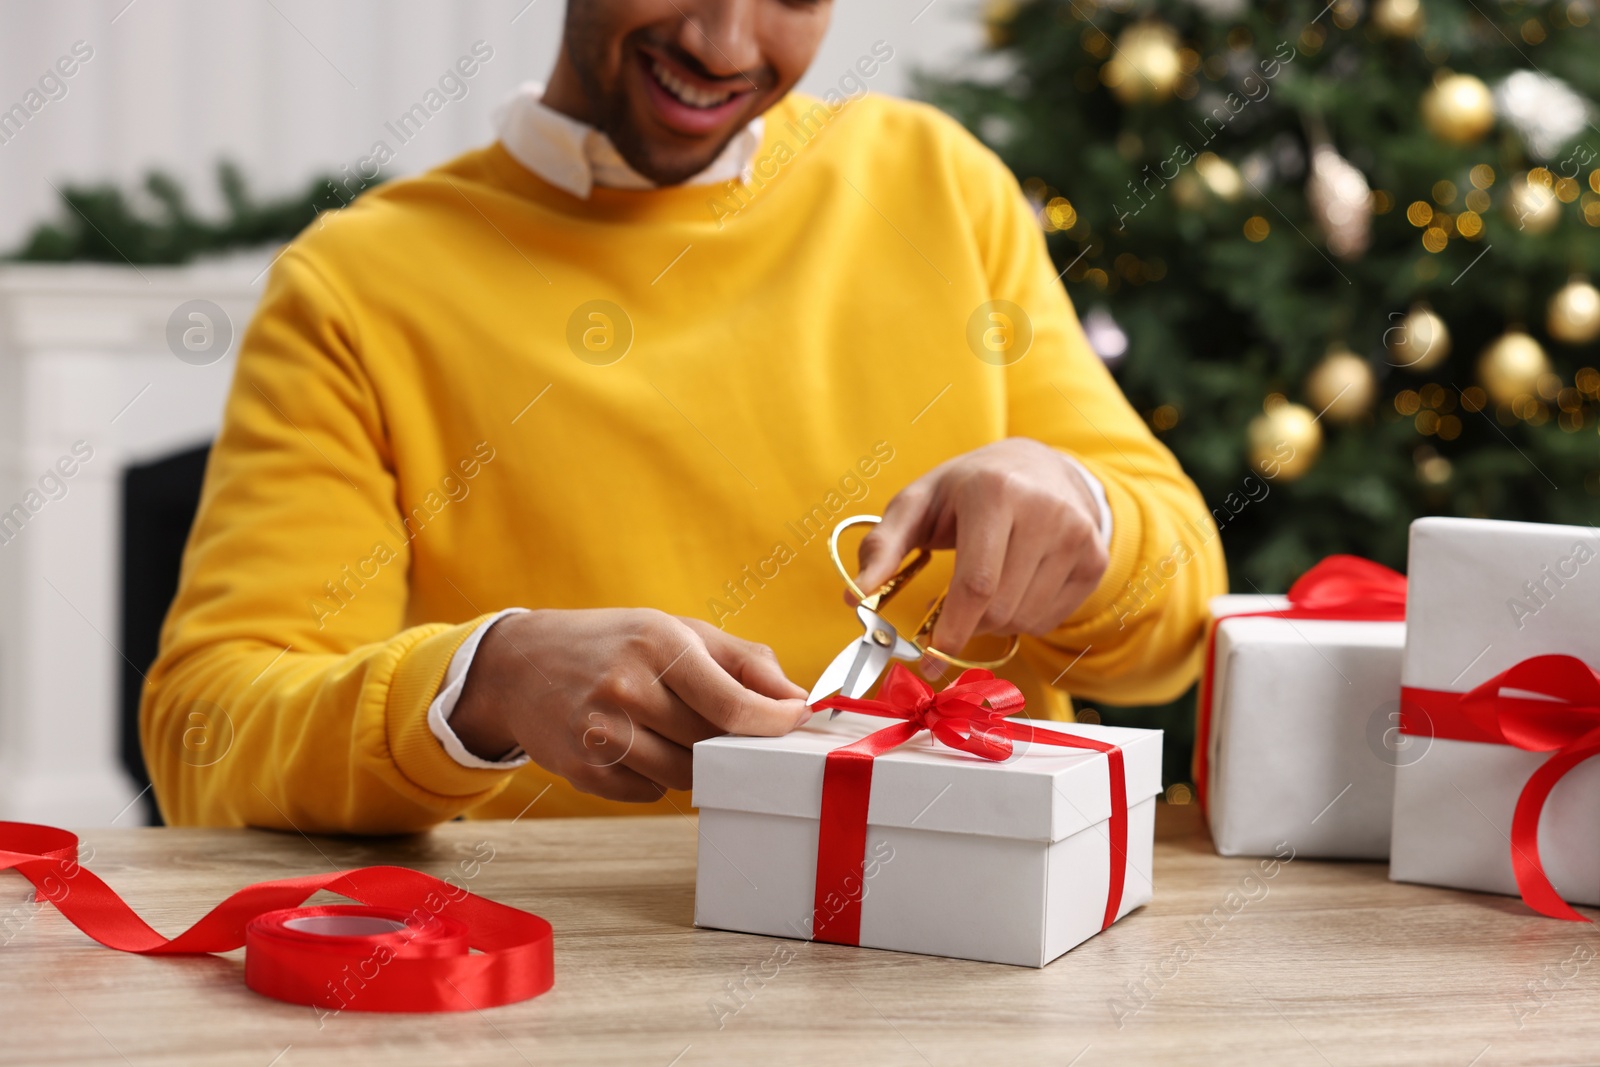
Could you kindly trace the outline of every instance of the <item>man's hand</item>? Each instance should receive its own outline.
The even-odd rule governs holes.
[[[542,767],[569,780],[577,789],[614,800],[651,801],[670,788],[690,788],[693,743],[726,732],[765,736],[783,735],[809,718],[803,690],[787,679],[770,649],[724,633],[708,623],[645,609],[538,610],[502,618],[483,636],[450,723],[467,750],[486,759],[499,759],[518,744]]]
[[[1082,476],[1063,454],[1029,438],[1010,438],[951,459],[906,487],[889,502],[881,523],[870,532],[861,545],[858,587],[869,593],[893,574],[907,554],[918,547],[957,550],[952,585],[933,635],[933,646],[956,655],[975,633],[1044,635],[1060,626],[1095,590],[1108,564],[1107,546],[1101,542],[1099,506]]]

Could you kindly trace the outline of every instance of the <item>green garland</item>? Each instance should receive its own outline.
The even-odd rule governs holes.
[[[62,206],[57,220],[39,224],[17,249],[1,258],[26,262],[61,262],[78,261],[151,265],[181,264],[236,249],[266,246],[288,241],[313,221],[319,212],[345,206],[350,196],[330,175],[319,176],[297,192],[278,198],[254,199],[238,166],[225,162],[218,165],[217,181],[228,211],[220,221],[203,218],[192,210],[181,184],[167,172],[151,171],[142,182],[143,197],[135,197],[112,183],[64,185],[61,190]],[[136,206],[140,198],[151,202],[149,209]]]

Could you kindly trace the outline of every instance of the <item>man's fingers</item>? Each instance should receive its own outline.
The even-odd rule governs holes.
[[[1054,629],[1069,618],[1094,594],[1104,573],[1105,564],[1081,559],[1070,575],[1057,599],[1060,617],[1049,629]]]
[[[621,761],[621,765],[666,788],[688,790],[692,785],[692,751],[646,729],[640,729],[635,732],[632,745]]]
[[[1050,533],[1036,524],[1015,524],[1011,531],[998,586],[979,625],[987,633],[1015,633],[1022,607],[1046,576],[1044,570],[1052,547]],[[1064,568],[1047,582],[1052,592],[1059,588],[1068,569]]]
[[[1015,626],[1015,633],[1043,634],[1055,629],[1067,616],[1061,612],[1064,595],[1074,569],[1075,560],[1065,553],[1055,552],[1046,555],[1040,564],[1022,599],[1010,617]]]
[[[696,742],[720,735],[724,731],[709,723],[685,703],[662,681],[651,682],[650,677],[643,677],[639,681],[627,683],[628,692],[625,697],[631,721],[639,728],[649,729],[680,746],[691,747]]]
[[[746,688],[765,696],[780,700],[806,696],[806,691],[786,676],[773,651],[770,647],[729,634],[702,620],[686,619],[687,623],[700,635],[714,660]]]
[[[810,716],[802,695],[787,699],[776,699],[745,687],[717,662],[703,643],[697,640],[671,663],[663,668],[660,680],[703,719],[726,732],[757,736],[778,736],[789,732]]]
[[[619,765],[597,769],[579,765],[572,773],[564,775],[580,791],[612,800],[635,803],[647,803],[660,799],[665,793],[664,787],[627,766]]]
[[[1107,567],[1108,553],[1094,529],[1084,528],[1076,538],[1067,537],[1067,546],[1048,553],[1041,563],[1037,576],[1013,616],[1019,630],[1030,634],[1046,634],[1063,624],[1097,589]]]
[[[856,581],[862,592],[869,595],[891,577],[907,554],[924,540],[932,494],[923,479],[906,487],[890,501],[880,522],[864,538],[858,551],[859,572]]]
[[[933,646],[950,655],[958,655],[974,633],[999,588],[1006,563],[1008,543],[1012,532],[1012,515],[1002,504],[987,512],[971,509],[957,519],[955,567],[950,588],[933,635]]]

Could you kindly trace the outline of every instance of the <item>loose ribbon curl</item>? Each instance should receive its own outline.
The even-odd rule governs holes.
[[[1580,763],[1600,753],[1600,673],[1577,657],[1551,654],[1528,658],[1466,693],[1406,687],[1401,690],[1401,729],[1403,733],[1511,746],[1527,751],[1553,753],[1526,782],[1514,810],[1511,834],[1511,857],[1516,881],[1524,902],[1542,915],[1573,921],[1590,921],[1561,899],[1546,875],[1539,852],[1538,829],[1543,807],[1557,782]],[[1541,694],[1543,699],[1507,695],[1507,690]]]
[[[1406,579],[1397,572],[1374,562],[1350,555],[1335,555],[1324,558],[1299,578],[1288,591],[1289,608],[1226,615],[1213,624],[1206,642],[1198,700],[1194,776],[1197,796],[1203,811],[1209,800],[1209,745],[1212,726],[1216,636],[1219,623],[1232,619],[1250,617],[1318,620],[1392,622],[1405,620]]]
[[[863,876],[873,764],[876,757],[903,745],[925,730],[946,746],[997,762],[1011,757],[1014,741],[1105,752],[1109,763],[1111,872],[1102,930],[1116,920],[1124,892],[1127,858],[1128,816],[1124,756],[1119,746],[1009,720],[1006,715],[1022,710],[1025,700],[1016,686],[982,669],[967,669],[939,693],[899,663],[892,665],[876,699],[832,697],[813,705],[813,710],[842,710],[902,720],[828,753],[825,763],[815,884],[814,940],[850,945],[859,945]]]
[[[254,992],[289,1002],[342,1010],[389,1012],[439,1012],[477,1009],[525,1000],[548,990],[553,982],[552,929],[543,918],[472,894],[424,873],[400,867],[376,866],[320,875],[261,882],[236,891],[181,935],[168,940],[149,926],[102,880],[76,864],[78,837],[63,829],[24,823],[0,822],[0,870],[16,869],[75,926],[102,945],[125,952],[154,956],[224,952],[246,946],[245,981]],[[326,888],[366,906],[298,907],[313,893]],[[352,928],[378,931],[350,937]],[[326,928],[343,937],[315,932]]]

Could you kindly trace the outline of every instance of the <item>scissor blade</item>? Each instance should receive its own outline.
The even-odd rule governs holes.
[[[910,662],[916,662],[922,659],[924,655],[924,651],[912,642],[896,634],[892,658],[904,660]]]
[[[852,669],[863,652],[863,641],[853,641],[840,652],[821,675],[807,698],[808,705],[812,705],[842,689]]]
[[[879,679],[891,658],[891,649],[867,642],[863,642],[863,655],[858,658],[856,667],[841,687],[841,695],[853,698],[863,697]]]

